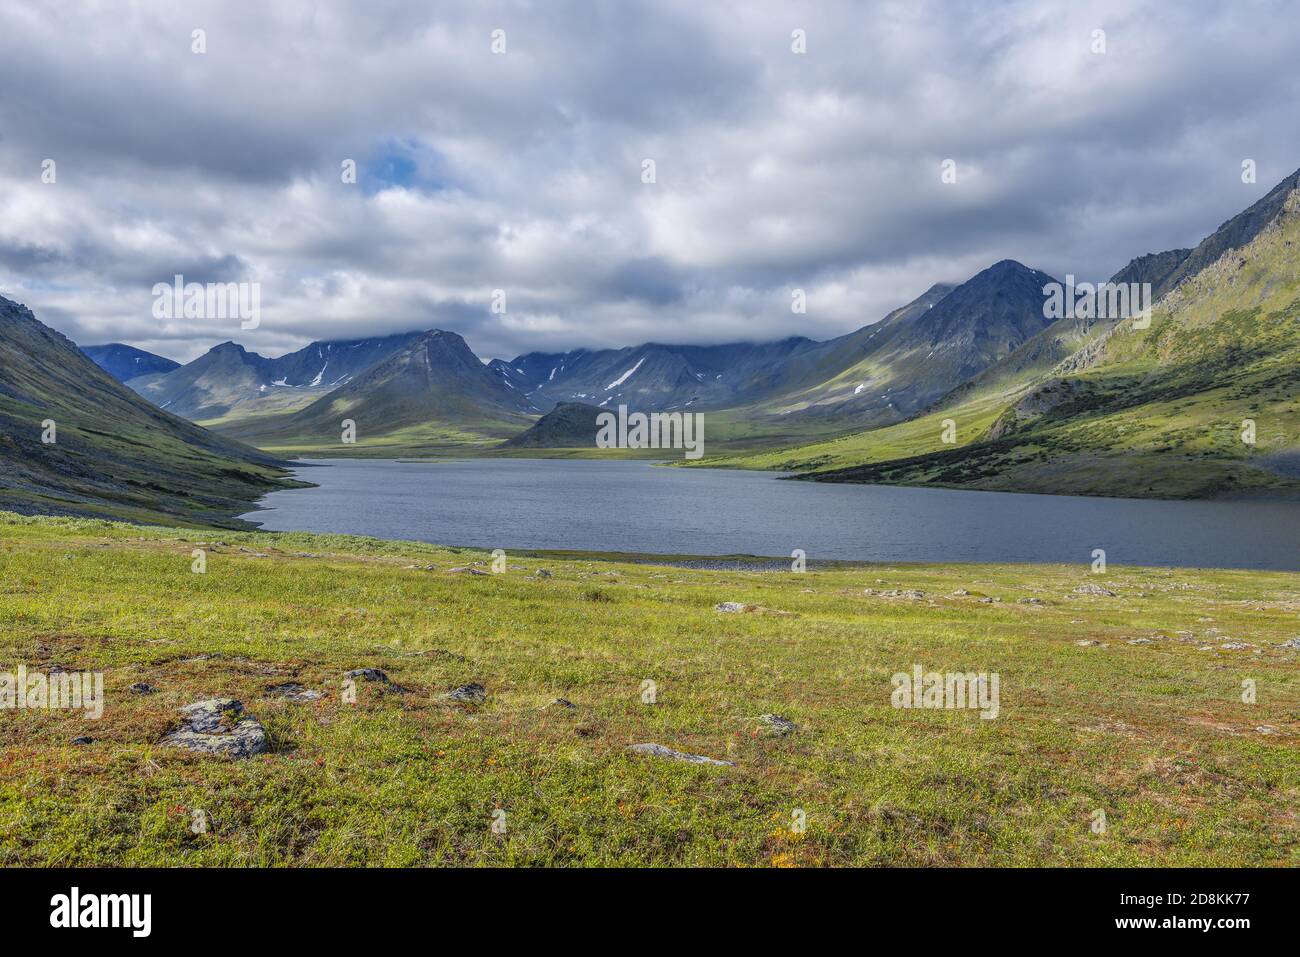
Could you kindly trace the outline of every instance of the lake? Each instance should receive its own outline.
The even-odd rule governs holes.
[[[506,459],[423,462],[333,459],[308,462],[294,474],[320,487],[272,492],[262,502],[264,509],[242,516],[270,530],[344,533],[492,549],[565,549],[703,555],[743,554],[784,557],[801,548],[809,558],[902,562],[1091,562],[1093,548],[1104,548],[1110,564],[1300,569],[1300,503],[1260,501],[1175,502],[783,481],[773,472],[662,468],[645,461]]]

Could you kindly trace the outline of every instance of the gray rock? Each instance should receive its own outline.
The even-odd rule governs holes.
[[[969,596],[972,593],[963,588],[959,588],[952,592],[952,596],[961,597]]]
[[[775,714],[764,714],[759,716],[759,720],[767,726],[768,735],[783,737],[798,731],[797,725],[790,719],[784,716]]]
[[[901,589],[878,590],[868,588],[863,590],[865,595],[876,597],[901,598],[905,598],[911,600],[920,600],[925,598],[925,594],[923,591],[914,589]]]
[[[466,574],[478,576],[485,576],[489,574],[481,569],[465,566],[460,567],[455,567],[448,569],[448,573],[457,574]]]
[[[1017,600],[1017,603],[1031,605],[1044,605],[1045,603],[1043,599],[1034,597],[1025,597]]]
[[[373,682],[380,682],[386,684],[393,684],[386,673],[379,669],[371,668],[358,668],[346,672],[343,677],[346,679],[360,679]]]
[[[145,695],[156,693],[158,689],[144,682],[132,683],[128,688],[129,693]]]
[[[232,698],[215,698],[195,702],[180,709],[185,718],[181,728],[166,735],[162,740],[165,745],[180,747],[199,753],[229,756],[233,758],[246,758],[266,751],[268,746],[264,727],[254,718],[245,713],[242,703]]]
[[[73,745],[87,745],[92,744],[94,739],[89,736],[79,736],[74,738],[69,742]]]
[[[543,568],[539,569],[535,572],[533,577],[540,578],[549,578],[553,577],[551,572],[548,570]]]
[[[1287,640],[1280,643],[1279,647],[1291,649],[1300,649],[1300,637],[1296,637]]]
[[[271,686],[266,690],[271,695],[294,701],[309,701],[323,698],[323,692],[309,689],[298,683],[291,682]]]
[[[475,683],[469,683],[458,687],[444,696],[451,700],[479,703],[486,701],[486,690],[482,685]]]
[[[699,755],[695,755],[682,752],[654,743],[643,743],[629,746],[627,750],[636,753],[696,764],[718,766],[733,766],[733,762],[719,760]]]
[[[751,607],[743,603],[731,601],[718,603],[714,606],[714,610],[723,613],[742,613],[748,611]]]
[[[1076,645],[1084,647],[1100,646],[1100,641],[1085,639],[1076,641]]]
[[[1090,583],[1073,588],[1073,594],[1092,595],[1110,597],[1116,597],[1116,593],[1096,584]]]
[[[1253,647],[1249,644],[1244,642],[1234,641],[1229,641],[1220,645],[1220,648],[1226,650],[1245,650]]]
[[[1142,645],[1153,644],[1152,639],[1141,637],[1134,639],[1129,639],[1127,644],[1134,645]]]
[[[547,707],[557,707],[566,710],[577,710],[577,706],[566,698],[557,698]]]

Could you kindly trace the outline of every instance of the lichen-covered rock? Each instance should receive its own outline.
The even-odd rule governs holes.
[[[264,727],[254,718],[246,714],[242,702],[229,698],[215,698],[192,703],[180,709],[185,718],[181,728],[166,735],[163,740],[164,744],[206,754],[224,755],[234,758],[245,758],[266,751],[268,746]]]
[[[733,766],[732,762],[715,759],[700,755],[696,755],[678,751],[655,743],[643,743],[629,746],[628,750],[637,753],[695,764],[719,766]]]
[[[797,725],[787,717],[775,714],[764,714],[759,716],[759,721],[766,726],[765,730],[769,735],[783,737],[793,733],[797,730]]]
[[[309,701],[323,698],[323,692],[305,688],[302,684],[294,682],[272,685],[267,689],[268,693],[274,696],[294,701]]]
[[[486,701],[486,690],[482,685],[475,683],[469,683],[458,687],[447,694],[446,697],[451,700],[479,703]]]
[[[750,606],[740,602],[728,601],[719,603],[714,606],[714,610],[723,613],[742,613],[750,610]]]
[[[1107,597],[1116,597],[1116,593],[1094,583],[1088,583],[1072,589],[1074,594],[1102,596]]]

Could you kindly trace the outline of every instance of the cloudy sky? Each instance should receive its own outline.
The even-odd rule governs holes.
[[[229,338],[273,356],[311,341],[438,327],[460,331],[483,357],[623,344],[833,336],[867,324],[939,281],[959,281],[1004,257],[1056,274],[1103,280],[1136,254],[1193,244],[1300,165],[1300,18],[1290,2],[982,2],[816,3],[700,0],[430,3],[426,0],[40,3],[0,5],[0,290],[81,344],[121,340],[184,361]],[[259,282],[261,327],[242,333],[237,319],[155,319],[151,287],[179,273],[189,282]],[[791,313],[793,288],[806,289],[807,314]],[[1244,159],[1256,161],[1257,183],[1242,183]],[[341,182],[346,159],[357,163],[357,183]],[[505,290],[505,312],[491,311],[493,289]],[[956,183],[943,183],[942,163],[955,161]],[[42,182],[44,160],[54,159],[55,183]],[[794,30],[806,36],[806,53],[792,51]],[[206,52],[194,53],[196,29],[205,30]]]

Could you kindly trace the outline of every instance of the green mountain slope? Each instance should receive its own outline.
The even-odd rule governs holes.
[[[111,377],[64,337],[40,323],[27,308],[0,297],[0,507],[24,513],[106,516],[172,524],[179,522],[243,526],[231,517],[247,510],[266,491],[289,484],[275,459],[159,410]],[[47,421],[53,422],[53,443],[42,442]]]

